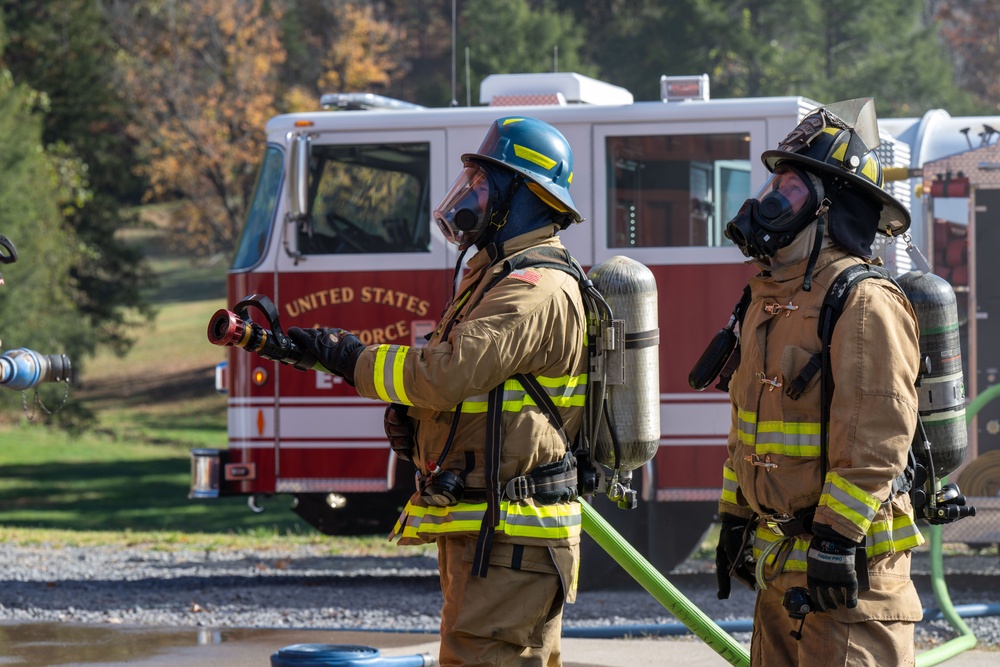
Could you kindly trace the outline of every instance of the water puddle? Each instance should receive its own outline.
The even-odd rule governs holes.
[[[424,634],[374,633],[312,630],[229,629],[90,625],[62,623],[0,623],[0,667],[116,667],[123,664],[132,667],[200,666],[225,667],[268,667],[270,656],[279,649],[296,644],[348,644],[377,647],[384,656],[423,653],[437,654],[436,636]]]

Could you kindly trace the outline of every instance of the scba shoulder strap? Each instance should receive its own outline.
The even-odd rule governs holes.
[[[515,377],[566,443],[566,452],[562,460],[536,469],[525,475],[512,479],[502,489],[499,475],[502,439],[501,429],[503,382],[489,393],[487,412],[487,433],[485,446],[487,507],[480,529],[473,560],[472,571],[475,576],[486,577],[494,534],[500,519],[500,500],[505,493],[511,500],[520,500],[535,496],[542,502],[567,502],[576,498],[578,485],[576,465],[562,419],[555,405],[532,374],[519,374]],[[587,279],[581,267],[564,248],[540,247],[527,250],[504,260],[504,267],[485,289],[484,294],[514,271],[530,268],[549,268],[563,271],[574,277],[582,285]]]
[[[821,342],[821,351],[813,355],[799,374],[787,387],[785,393],[794,400],[798,400],[808,384],[817,372],[826,368],[823,355],[828,352],[832,339],[832,335],[835,325],[842,313],[848,296],[853,287],[862,280],[870,278],[880,278],[894,282],[888,270],[880,266],[869,264],[855,264],[844,269],[833,282],[827,292],[821,307],[817,330],[817,334]]]

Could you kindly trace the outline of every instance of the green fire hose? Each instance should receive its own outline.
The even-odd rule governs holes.
[[[585,532],[659,602],[693,633],[732,665],[739,667],[750,667],[749,652],[688,599],[611,527],[589,503],[582,502],[582,525]],[[941,525],[928,527],[931,582],[936,601],[943,616],[960,635],[945,643],[916,655],[916,667],[931,667],[974,647],[977,642],[976,637],[954,608],[944,580]],[[1000,395],[1000,385],[995,385],[978,396],[967,407],[966,418],[967,424],[985,404]]]
[[[935,598],[942,614],[959,635],[943,644],[918,655],[916,661],[917,667],[931,667],[977,645],[977,639],[971,630],[958,615],[953,606],[944,581],[942,551],[942,526],[931,526],[929,531],[931,582]],[[987,389],[970,402],[966,409],[966,419],[967,425],[987,403],[1000,395],[1000,385],[994,385]]]
[[[749,652],[688,599],[611,527],[589,503],[581,502],[584,531],[659,602],[690,630],[732,665],[740,667],[750,667]]]

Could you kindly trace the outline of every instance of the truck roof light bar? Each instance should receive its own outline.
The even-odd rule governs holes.
[[[332,93],[321,95],[320,104],[324,110],[406,110],[425,109],[423,106],[380,95],[368,93]]]

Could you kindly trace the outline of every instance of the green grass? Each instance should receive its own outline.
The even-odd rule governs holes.
[[[205,332],[210,315],[225,305],[225,261],[198,262],[183,254],[168,252],[156,228],[131,233],[130,239],[145,250],[161,282],[149,298],[158,311],[154,319],[136,327],[137,342],[127,356],[120,358],[106,351],[86,361],[79,385],[70,390],[68,402],[79,401],[97,414],[96,426],[76,436],[50,426],[39,416],[0,426],[0,529],[59,531],[87,531],[106,536],[108,531],[164,531],[180,534],[285,535],[322,537],[289,510],[289,497],[282,496],[265,503],[267,511],[257,515],[248,510],[244,497],[199,501],[187,499],[190,476],[189,449],[201,447],[226,447],[225,398],[214,391],[214,366],[225,358],[224,351],[207,343]],[[6,404],[20,406],[20,394],[3,389]]]

